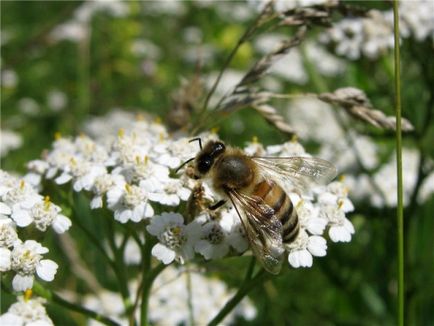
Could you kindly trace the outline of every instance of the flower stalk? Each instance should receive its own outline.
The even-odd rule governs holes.
[[[396,116],[396,150],[397,172],[397,227],[397,253],[398,257],[397,262],[398,284],[397,316],[398,326],[404,326],[404,240],[404,236],[403,195],[403,186],[402,163],[402,137],[401,114],[401,90],[400,67],[400,51],[399,14],[399,4],[398,0],[394,0],[393,4],[394,22],[394,61],[395,79],[394,77]]]
[[[265,269],[262,269],[252,278],[254,268],[256,259],[253,256],[249,265],[243,282],[235,295],[231,298],[214,318],[209,322],[208,326],[215,326],[220,324],[223,320],[240,302],[251,290],[265,281],[271,274],[267,273]]]
[[[39,284],[36,281],[32,289],[34,293],[50,302],[54,303],[63,307],[67,309],[78,313],[88,317],[96,320],[106,325],[118,326],[119,324],[111,319],[94,311],[74,303],[68,301],[62,298],[55,293]]]

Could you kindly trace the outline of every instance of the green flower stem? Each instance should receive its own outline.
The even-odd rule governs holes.
[[[78,56],[79,60],[78,67],[78,86],[79,84],[78,93],[78,109],[79,115],[78,119],[85,117],[89,113],[90,105],[90,50],[91,28],[87,29],[88,36],[87,34],[82,41],[78,45]]]
[[[85,316],[96,320],[106,325],[118,326],[119,324],[111,319],[94,311],[74,303],[68,301],[62,298],[52,291],[45,288],[39,283],[35,282],[32,289],[34,293],[50,302],[57,304],[72,311],[76,312]]]
[[[262,268],[252,279],[252,276],[255,263],[255,258],[253,257],[247,270],[246,275],[242,284],[235,295],[231,298],[214,318],[209,322],[208,326],[216,326],[220,324],[223,320],[239,303],[252,289],[261,284],[269,278],[272,275]]]
[[[144,275],[144,277],[142,285],[142,291],[141,314],[141,320],[140,324],[143,326],[148,324],[148,314],[149,298],[153,282],[155,279],[159,274],[159,273],[168,265],[160,264],[156,266],[156,267],[149,271],[147,275]]]
[[[101,244],[101,241],[85,227],[77,217],[79,214],[74,203],[73,195],[71,191],[67,197],[69,204],[72,209],[73,214],[72,214],[74,225],[78,226],[83,233],[101,254],[104,259],[114,272],[119,284],[121,294],[123,298],[125,309],[127,310],[131,308],[132,304],[130,301],[129,296],[128,287],[122,275],[122,271],[116,263],[108,255],[106,251]]]
[[[142,268],[143,274],[141,283],[138,290],[134,307],[133,313],[141,298],[140,317],[140,325],[148,325],[148,311],[150,291],[151,291],[153,282],[159,274],[167,265],[161,264],[158,265],[152,269],[151,262],[152,264],[152,257],[151,252],[156,240],[147,233],[145,233],[145,243],[142,247]],[[134,317],[132,316],[130,320]]]
[[[126,273],[126,267],[124,263],[124,257],[122,248],[117,248],[115,241],[115,233],[113,227],[113,223],[115,223],[111,217],[107,221],[108,241],[114,257],[114,261],[113,265],[116,276],[118,280],[118,284],[121,291],[122,296],[125,309],[126,312],[129,313],[133,307],[130,297],[128,286],[128,279]]]
[[[192,289],[191,274],[189,269],[187,269],[186,276],[187,282],[188,302],[188,306],[189,324],[190,326],[194,326],[195,325],[194,316],[194,311],[192,293]]]
[[[402,142],[401,119],[401,94],[400,59],[400,45],[399,41],[400,37],[399,28],[399,5],[398,0],[393,0],[394,24],[394,58],[395,82],[396,128],[396,148],[397,170],[397,250],[398,258],[397,262],[398,282],[397,318],[398,324],[400,326],[404,326],[404,243],[404,231],[403,227],[404,223],[403,208],[403,187],[402,164]]]

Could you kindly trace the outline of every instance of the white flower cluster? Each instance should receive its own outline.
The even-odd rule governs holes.
[[[18,297],[18,301],[10,306],[7,312],[0,316],[0,325],[9,326],[50,326],[54,325],[54,324],[47,314],[46,310],[44,306],[45,300],[41,298],[31,299],[26,295]]]
[[[367,199],[374,207],[397,207],[397,187],[396,152],[391,154],[389,161],[380,168],[372,177],[372,178],[379,190],[374,189],[372,183],[370,183],[366,174],[362,174],[358,176],[348,176],[347,182],[353,197],[359,200]],[[420,153],[416,150],[404,147],[402,152],[403,158],[403,202],[406,207],[410,203],[410,199],[416,185],[418,174],[418,168],[420,157]],[[422,184],[419,194],[417,199],[418,203],[422,203],[430,199],[434,193],[434,187],[432,181],[434,178],[434,172],[431,172]],[[428,163],[432,165],[432,161]]]
[[[297,134],[306,139],[312,140],[320,145],[319,156],[334,163],[340,172],[345,174],[345,182],[350,190],[350,195],[353,200],[362,201],[367,199],[374,207],[395,207],[397,203],[396,154],[391,154],[389,161],[380,167],[382,161],[380,153],[385,150],[371,138],[360,134],[353,130],[347,135],[336,119],[331,106],[316,99],[306,97],[292,101],[288,109],[288,118],[293,124]],[[404,176],[404,204],[408,204],[417,181],[418,167],[420,156],[417,151],[403,148]],[[429,199],[434,192],[432,180],[434,173],[431,172],[421,186],[418,202],[422,203]],[[359,163],[366,169],[376,171],[371,177],[365,173],[361,173]]]
[[[55,27],[51,32],[50,35],[53,41],[67,40],[77,42],[81,41],[87,37],[90,22],[95,14],[103,11],[115,17],[123,17],[127,15],[129,11],[128,5],[124,2],[119,0],[104,1],[98,0],[100,1],[86,1],[82,4],[74,11],[72,19]]]
[[[288,81],[302,85],[307,83],[309,78],[303,60],[303,53],[297,48],[293,48],[285,55],[271,66],[270,73],[272,76],[276,76]],[[316,42],[307,41],[304,45],[307,59],[313,64],[319,73],[327,77],[333,77],[341,74],[346,70],[345,62],[334,55],[325,50],[323,46]],[[269,33],[260,36],[255,42],[255,46],[260,53],[264,54],[268,53],[279,46],[280,43],[287,38],[282,34],[273,34]]]
[[[58,266],[54,261],[47,259],[43,259],[43,255],[50,251],[35,240],[24,240],[20,239],[16,228],[22,228],[32,226],[44,233],[50,225],[57,233],[62,233],[69,229],[71,222],[68,218],[60,213],[61,209],[56,205],[50,201],[48,197],[43,198],[31,185],[22,179],[16,178],[1,170],[0,171],[0,272],[7,272],[11,271],[15,273],[12,283],[14,291],[23,291],[32,287],[35,273],[43,280],[48,281],[52,281],[57,270]]]
[[[215,316],[228,300],[233,297],[234,292],[227,287],[225,283],[216,278],[208,278],[198,271],[179,270],[168,266],[159,276],[153,284],[149,305],[150,312],[149,317],[150,321],[156,325],[172,325],[189,324],[189,309],[188,305],[190,300],[192,308],[192,318],[195,324],[200,325],[206,325],[214,315]],[[247,297],[224,319],[223,324],[227,325],[232,323],[237,316],[242,317],[247,320],[251,320],[255,317],[257,312],[251,301]],[[190,290],[189,294],[189,284],[191,284]]]
[[[105,204],[114,213],[114,219],[122,223],[147,220],[147,231],[159,240],[152,250],[152,254],[166,265],[176,260],[182,263],[192,259],[197,252],[207,259],[217,259],[230,255],[239,255],[248,249],[248,244],[238,216],[233,208],[226,206],[212,213],[204,207],[216,202],[220,199],[206,182],[194,181],[184,173],[175,174],[174,169],[188,159],[194,157],[198,150],[197,144],[189,143],[189,139],[183,137],[175,139],[169,136],[165,128],[161,123],[140,117],[134,119],[128,115],[123,117],[124,125],[115,137],[108,127],[118,115],[113,114],[89,125],[96,129],[91,133],[100,135],[94,140],[83,135],[73,139],[59,138],[54,142],[52,150],[45,155],[44,160],[33,161],[28,165],[33,171],[27,177],[32,180],[39,181],[42,175],[60,185],[71,181],[74,191],[88,190],[92,195],[91,208],[100,208]],[[350,241],[354,229],[344,214],[352,209],[352,204],[342,204],[349,202],[343,185],[338,182],[325,187],[319,187],[309,196],[294,195],[294,203],[300,212],[301,228],[300,237],[287,248],[290,257],[296,257],[300,252],[303,257],[289,259],[291,265],[295,267],[312,265],[312,257],[305,259],[308,255],[322,256],[326,255],[326,241],[322,236],[328,225],[330,238],[334,241]],[[249,154],[288,156],[307,155],[301,145],[296,142],[289,142],[282,145],[269,146],[265,150],[260,143],[251,143],[244,150]],[[199,190],[202,194],[203,206],[191,216],[185,210],[176,212],[181,207],[181,203],[189,200],[191,192]],[[201,141],[218,137],[214,134],[204,134]],[[310,213],[303,214],[306,209]]]
[[[195,267],[190,266],[188,270],[184,268],[180,269],[170,266],[160,273],[153,284],[149,301],[149,322],[155,325],[188,325],[191,318],[198,325],[205,325],[218,313],[220,308],[234,295],[234,291],[228,289],[225,283],[216,278],[208,278],[198,271],[191,270]],[[105,290],[97,294],[84,297],[84,306],[111,318],[121,325],[129,325],[128,320],[123,316],[124,312],[121,295]],[[241,317],[247,320],[252,320],[257,314],[255,307],[249,299],[245,298],[224,320],[225,325],[232,323],[236,317]],[[138,281],[130,281],[130,293],[136,293]],[[90,325],[101,325],[97,322],[90,321]],[[192,312],[189,311],[189,302],[191,302]]]
[[[309,6],[326,4],[334,1],[331,0],[273,0],[272,3],[273,9],[277,12],[284,12],[293,9],[301,7],[305,7]],[[248,0],[249,4],[255,7],[259,10],[263,10],[266,5],[272,1],[268,0]]]
[[[352,60],[357,60],[363,55],[373,60],[394,47],[393,19],[393,10],[385,11],[372,10],[367,17],[359,18],[346,18],[336,24],[330,29],[320,36],[320,40],[325,43],[330,43],[334,44],[336,53]],[[412,37],[418,41],[423,41],[430,37],[434,42],[434,2],[429,0],[422,0],[420,1],[401,1],[399,10],[400,16],[400,29],[401,37],[405,38]]]

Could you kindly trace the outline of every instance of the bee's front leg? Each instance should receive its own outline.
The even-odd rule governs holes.
[[[224,205],[226,202],[226,200],[221,200],[219,201],[215,204],[208,207],[209,210],[213,211]]]

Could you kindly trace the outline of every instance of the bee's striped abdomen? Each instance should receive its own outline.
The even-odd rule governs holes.
[[[273,208],[275,216],[279,219],[282,224],[282,238],[284,243],[289,243],[295,240],[299,232],[299,225],[297,213],[289,197],[279,185],[272,181],[268,180],[264,180],[255,185],[252,195],[262,198],[264,202],[272,208]]]

